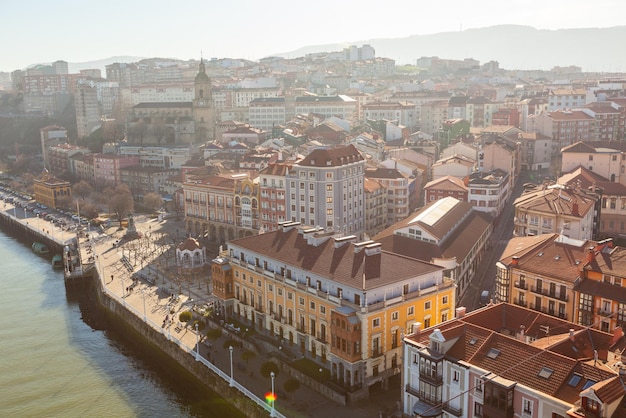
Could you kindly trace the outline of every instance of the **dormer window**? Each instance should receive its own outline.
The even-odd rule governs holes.
[[[583,397],[582,400],[582,409],[587,413],[594,414],[594,416],[600,416],[601,406],[601,404],[597,401],[593,399],[587,397]]]

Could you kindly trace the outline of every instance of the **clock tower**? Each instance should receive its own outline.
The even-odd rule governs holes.
[[[216,123],[215,112],[211,91],[212,87],[210,78],[208,77],[203,59],[201,59],[199,66],[199,71],[195,78],[194,83],[193,117],[195,125],[195,134],[196,142],[214,141],[215,137],[215,127]]]

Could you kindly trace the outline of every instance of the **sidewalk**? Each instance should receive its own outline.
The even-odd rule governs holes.
[[[230,375],[230,352],[224,344],[238,338],[230,336],[229,331],[213,320],[198,336],[190,326],[177,331],[179,313],[196,305],[200,306],[213,298],[202,282],[194,283],[188,288],[185,284],[179,294],[179,286],[167,277],[167,266],[155,266],[155,259],[162,251],[161,244],[144,241],[142,245],[146,246],[151,258],[140,260],[131,273],[122,261],[122,254],[133,256],[132,241],[125,242],[122,238],[127,230],[120,231],[114,226],[105,231],[107,236],[96,240],[94,244],[99,269],[103,274],[104,284],[108,291],[124,298],[125,303],[154,323],[163,324],[165,330],[188,346],[197,349],[196,341],[203,340],[209,327],[222,329],[222,335],[209,346],[199,343],[200,354]],[[288,417],[304,417],[337,418],[354,417],[373,418],[390,417],[397,410],[401,395],[400,387],[396,387],[384,392],[371,395],[370,399],[353,405],[341,406],[302,384],[295,392],[288,393],[284,389],[284,384],[289,377],[284,371],[275,376],[274,387],[278,397],[275,402],[276,410]],[[233,378],[261,399],[271,391],[271,379],[263,377],[260,372],[261,365],[269,359],[269,352],[278,352],[277,347],[265,340],[275,341],[271,337],[263,338],[254,335],[257,331],[247,340],[259,349],[255,355],[245,361],[241,356],[245,349],[235,343],[233,349]],[[170,220],[159,222],[155,220],[138,217],[136,221],[137,230],[152,237],[160,237],[160,242],[169,246],[184,240],[184,235],[173,242],[168,239],[184,229],[181,222]],[[147,279],[137,280],[130,290],[133,274],[138,272]],[[171,303],[170,291],[178,295],[178,302]],[[112,245],[117,239],[122,239],[117,249]],[[166,316],[173,321],[169,327],[165,321]],[[291,347],[285,347],[285,352],[290,351]],[[171,307],[176,313],[169,314]]]

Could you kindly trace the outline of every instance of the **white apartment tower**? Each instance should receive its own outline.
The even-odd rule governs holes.
[[[346,235],[362,236],[365,230],[364,215],[365,206],[364,187],[364,172],[365,160],[358,150],[352,145],[329,148],[318,148],[314,150],[306,157],[291,168],[286,177],[287,208],[286,218],[307,225],[340,231]]]

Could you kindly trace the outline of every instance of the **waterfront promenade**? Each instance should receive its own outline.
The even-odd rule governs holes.
[[[118,230],[116,223],[106,229],[89,231],[89,238],[84,237],[79,240],[83,260],[93,260],[102,282],[103,291],[123,305],[132,313],[163,334],[163,339],[169,339],[223,379],[229,382],[231,375],[231,354],[224,344],[233,340],[227,328],[222,328],[222,335],[208,344],[204,344],[207,328],[198,333],[192,327],[179,324],[178,317],[180,312],[204,305],[214,301],[208,277],[197,277],[191,282],[182,280],[175,270],[175,246],[185,238],[182,222],[171,219],[162,221],[138,215],[135,224],[142,238],[132,239],[125,238],[126,230]],[[294,392],[286,393],[282,386],[289,377],[284,371],[275,377],[275,390],[279,395],[275,403],[276,416],[297,417],[319,417],[330,418],[350,416],[373,418],[400,416],[397,409],[401,394],[399,388],[375,394],[368,400],[345,406],[339,405],[304,385]],[[260,376],[260,366],[269,359],[270,353],[276,353],[275,347],[259,339],[254,345],[258,349],[256,355],[244,360],[242,356],[243,348],[234,344],[232,355],[232,385],[262,401],[271,390],[271,379]],[[62,230],[42,220],[30,218],[18,220],[25,226],[49,237],[60,244],[77,237],[75,232]],[[218,322],[209,321],[209,326],[220,327]],[[5,207],[3,213],[13,213],[10,207]],[[271,411],[270,404],[265,404],[269,416]],[[282,355],[289,351],[286,346]]]

